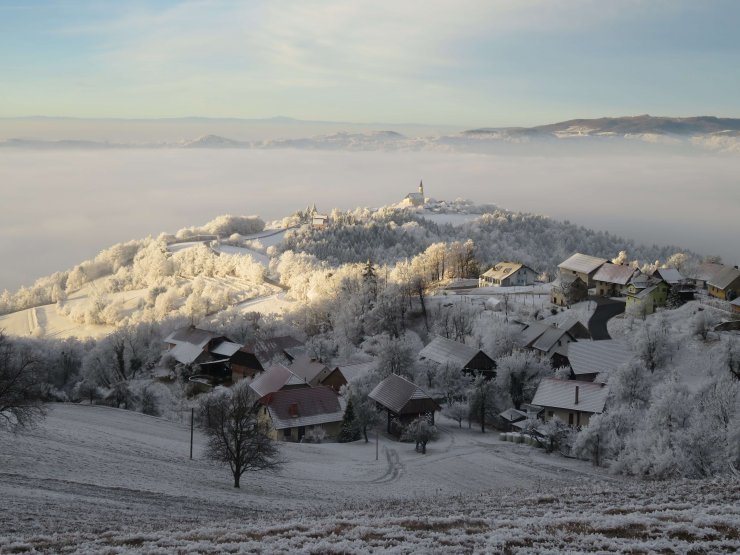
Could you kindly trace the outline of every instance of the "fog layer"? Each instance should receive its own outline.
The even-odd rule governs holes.
[[[715,156],[506,156],[429,152],[327,152],[288,150],[162,150],[30,151],[10,149],[0,152],[0,289],[13,289],[58,270],[67,269],[114,243],[203,223],[222,213],[258,214],[267,219],[279,218],[314,202],[322,212],[335,207],[378,206],[397,202],[424,179],[426,195],[441,199],[465,198],[514,210],[538,213],[630,237],[644,243],[674,244],[706,254],[720,254],[727,263],[740,263],[740,158]]]

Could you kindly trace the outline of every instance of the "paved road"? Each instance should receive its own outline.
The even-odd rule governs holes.
[[[606,340],[611,339],[607,329],[607,324],[608,320],[625,311],[625,302],[602,298],[595,300],[597,307],[595,311],[589,320],[588,327],[590,333],[593,340]]]

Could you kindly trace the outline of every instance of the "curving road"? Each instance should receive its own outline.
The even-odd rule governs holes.
[[[625,302],[606,298],[599,298],[594,301],[597,303],[597,308],[589,320],[588,325],[589,332],[593,340],[606,340],[611,339],[607,329],[607,324],[608,320],[624,312],[625,310]]]

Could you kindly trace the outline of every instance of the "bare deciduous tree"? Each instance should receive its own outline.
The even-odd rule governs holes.
[[[211,459],[229,464],[234,480],[234,487],[239,489],[241,476],[248,471],[254,471],[275,469],[280,465],[277,446],[268,433],[267,425],[258,418],[261,407],[256,396],[245,381],[241,381],[230,390],[210,394],[201,401],[201,426],[208,438],[207,456]]]
[[[0,331],[0,426],[15,430],[31,426],[40,418],[44,416],[44,409],[41,399],[42,392],[37,374],[37,362],[32,353],[22,345],[17,344]]]

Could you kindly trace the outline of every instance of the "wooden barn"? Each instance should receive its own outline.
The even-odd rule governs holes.
[[[427,417],[432,424],[434,423],[434,412],[441,410],[440,405],[418,386],[406,379],[396,374],[392,374],[379,383],[369,394],[369,398],[376,402],[377,406],[387,412],[387,432],[396,435],[400,435],[405,426],[417,418],[423,416]]]

